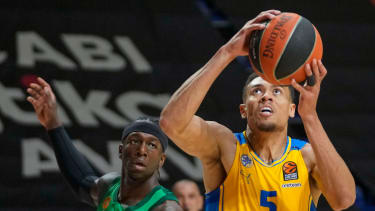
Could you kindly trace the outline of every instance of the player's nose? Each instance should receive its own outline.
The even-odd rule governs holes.
[[[261,102],[269,101],[273,101],[273,97],[271,92],[270,94],[270,91],[265,91],[263,95],[262,96],[261,100],[263,101]]]

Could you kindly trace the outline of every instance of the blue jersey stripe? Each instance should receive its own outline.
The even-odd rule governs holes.
[[[224,183],[222,186],[222,211],[224,210]]]
[[[282,162],[286,159],[286,157],[281,160],[275,161],[269,165],[264,165],[264,163],[263,165],[264,161],[263,162],[262,164],[262,160],[258,154],[253,150],[252,152],[256,155],[256,157],[252,156],[257,162],[264,166],[268,167],[272,167]],[[288,148],[290,143],[289,142],[289,138],[287,135],[287,143],[285,147],[284,151],[281,157],[283,157],[285,154]]]
[[[291,138],[287,136],[287,143],[284,150],[282,157],[281,157],[282,159],[275,161],[272,164],[268,165],[264,164],[264,163],[258,154],[254,151],[251,151],[255,154],[253,155],[251,152],[250,154],[253,158],[256,161],[263,166],[268,167],[272,167],[277,165],[283,162],[286,158],[285,154],[288,153],[287,151],[292,142],[292,140]],[[241,145],[241,140],[245,140],[245,144],[246,142],[246,140],[243,134],[244,133],[236,133],[236,136],[238,140],[240,143]],[[290,142],[289,140],[290,138]]]
[[[302,140],[297,139],[293,139],[292,137],[292,141],[291,150],[300,150],[304,147],[307,142]]]
[[[234,133],[236,137],[240,144],[240,145],[245,144],[246,144],[247,141],[246,140],[243,134],[244,133]]]
[[[206,194],[205,195],[205,209],[203,210],[210,211],[219,211],[220,192],[220,187],[218,187],[218,188]]]
[[[278,160],[278,162],[274,163],[273,163],[270,165],[265,165],[260,161],[259,161],[257,157],[254,157],[250,152],[250,154],[253,158],[253,159],[263,166],[266,167],[272,167],[277,165],[283,162],[287,157],[286,155],[282,160]]]
[[[316,208],[314,202],[313,204],[313,200],[311,200],[310,209],[309,211],[316,211]]]

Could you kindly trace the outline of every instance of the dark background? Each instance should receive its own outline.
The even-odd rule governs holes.
[[[219,1],[179,1],[173,0],[159,1],[143,0],[121,1],[29,1],[14,0],[0,3],[0,52],[6,52],[6,58],[0,62],[0,144],[0,210],[92,210],[75,199],[57,170],[47,171],[38,176],[26,177],[22,169],[29,156],[22,147],[24,143],[36,138],[48,144],[43,128],[35,120],[26,121],[32,113],[32,108],[25,99],[26,95],[23,80],[38,75],[50,82],[55,90],[57,82],[69,82],[82,99],[88,99],[92,91],[101,91],[110,95],[104,106],[127,121],[134,120],[134,115],[122,112],[118,105],[120,99],[126,92],[138,91],[155,96],[164,95],[169,96],[192,74],[198,69],[248,20],[256,16],[259,12],[273,8],[301,14],[314,24],[322,37],[324,49],[323,61],[328,70],[328,74],[322,85],[318,108],[320,118],[335,147],[353,172],[358,186],[357,203],[348,210],[365,210],[364,203],[371,203],[375,188],[374,123],[375,112],[374,87],[375,7],[373,1],[366,0],[360,1],[304,1],[290,0],[286,1],[266,0],[247,1],[243,0]],[[243,58],[233,62],[214,84],[198,113],[205,119],[217,121],[236,131],[243,130],[245,123],[239,118],[238,105],[241,101],[240,91],[249,71],[247,59]],[[118,71],[98,70],[92,71],[82,65],[62,39],[64,34],[95,36],[108,40],[114,52],[128,62],[126,67]],[[73,138],[78,139],[108,160],[110,156],[106,148],[108,140],[119,140],[122,126],[110,124],[96,114],[98,125],[83,124],[69,106],[69,100],[63,97],[64,93],[57,93],[57,98],[71,123],[65,126]],[[71,70],[42,59],[29,66],[20,63],[19,35],[27,32],[36,33],[51,46],[74,63],[76,67]],[[125,36],[130,38],[151,65],[152,72],[140,74],[114,41],[116,36]],[[196,180],[204,192],[200,177],[188,175],[177,166],[184,162],[178,160],[173,162],[168,159],[164,169],[170,177],[161,181],[168,188],[178,179],[189,177]],[[143,115],[158,116],[161,107],[146,102],[136,105]],[[291,121],[289,134],[300,138],[304,137],[303,127],[297,118]],[[21,110],[29,113],[18,119],[13,117],[16,112],[6,103],[9,96],[17,96],[14,101]],[[330,210],[322,196],[318,210]],[[49,160],[48,156],[40,153],[40,161]],[[194,159],[184,155],[188,162],[195,165]],[[179,149],[172,144],[171,149],[183,155]],[[177,159],[170,153],[169,159]],[[40,48],[33,51],[40,52]]]

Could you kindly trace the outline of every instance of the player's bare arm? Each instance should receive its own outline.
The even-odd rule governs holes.
[[[320,60],[319,61],[313,60],[312,65],[307,64],[305,70],[308,77],[314,74],[316,82],[314,86],[302,86],[293,81],[292,85],[300,94],[298,110],[305,128],[306,133],[311,145],[306,147],[302,151],[304,158],[310,169],[309,168],[310,173],[316,182],[316,187],[312,188],[319,188],[333,209],[338,210],[344,209],[352,205],[355,199],[355,185],[354,180],[347,166],[334,147],[324,129],[320,121],[316,111],[316,107],[320,89],[320,84],[328,72]]]
[[[270,10],[262,13],[252,20],[246,23],[244,27],[229,41],[217,51],[215,55],[200,69],[187,80],[173,95],[161,114],[160,124],[165,133],[182,149],[189,154],[200,158],[204,165],[208,162],[212,170],[217,170],[214,162],[221,163],[217,168],[224,168],[229,172],[229,167],[232,163],[235,151],[235,139],[231,131],[223,126],[213,122],[207,122],[195,115],[198,109],[209,89],[215,80],[230,62],[231,62],[238,56],[248,55],[248,38],[250,33],[254,30],[262,30],[265,26],[261,23],[267,19],[271,19],[281,12],[274,10]],[[220,160],[220,155],[226,155],[233,158],[229,159],[225,156]],[[221,142],[229,142],[229,147],[225,144],[221,144]],[[211,172],[204,172],[206,176]],[[217,183],[215,188],[221,183]],[[220,176],[226,172],[222,172]]]

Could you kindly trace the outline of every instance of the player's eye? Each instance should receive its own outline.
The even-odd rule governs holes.
[[[139,140],[135,139],[130,139],[129,142],[131,144],[138,144],[139,142]]]
[[[257,94],[257,95],[262,93],[262,90],[259,88],[255,88],[255,90],[254,88],[252,92],[255,94]]]
[[[273,93],[277,95],[281,94],[281,90],[279,89],[275,89],[274,88]]]
[[[152,143],[148,143],[148,148],[151,149],[156,149],[157,148],[156,144]]]

